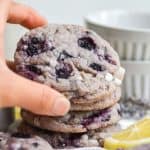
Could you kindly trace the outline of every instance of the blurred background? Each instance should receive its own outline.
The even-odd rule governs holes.
[[[85,16],[91,12],[94,12],[98,10],[105,9],[132,9],[130,10],[140,9],[149,10],[150,8],[150,1],[148,0],[16,0],[19,2],[25,3],[33,7],[37,10],[44,16],[47,18],[50,23],[64,23],[81,24],[81,26],[84,22],[83,20],[84,16]],[[13,25],[9,25],[7,28],[6,33],[6,54],[7,58],[12,59],[13,57],[14,50],[16,46],[16,43],[24,31],[23,28],[18,27]]]

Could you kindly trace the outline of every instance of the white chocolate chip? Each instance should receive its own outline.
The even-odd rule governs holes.
[[[97,140],[91,139],[90,139],[88,143],[90,146],[98,146],[99,144]]]
[[[88,135],[84,134],[82,137],[82,140],[86,140],[84,141],[88,140]]]
[[[76,75],[76,79],[79,80],[83,80],[83,79],[80,75]]]
[[[115,77],[120,78],[118,79],[123,80],[125,72],[125,69],[122,67],[120,67],[115,74]]]
[[[11,145],[12,149],[21,149],[21,143],[12,143]]]
[[[56,66],[57,62],[56,60],[51,58],[49,61],[51,66],[54,67]]]
[[[113,80],[113,78],[112,74],[108,73],[105,75],[105,80],[109,82]]]
[[[125,74],[125,69],[122,67],[120,67],[119,70],[120,73]]]
[[[122,83],[122,81],[116,78],[115,77],[114,81],[116,85],[120,86]]]
[[[28,46],[26,45],[24,45],[23,48],[25,50],[27,50]]]

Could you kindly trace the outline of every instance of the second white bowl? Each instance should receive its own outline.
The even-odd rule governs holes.
[[[122,66],[126,69],[126,73],[122,88],[122,96],[124,99],[133,98],[136,100],[139,100],[146,104],[148,104],[150,107],[150,68],[150,62],[148,61],[143,62],[141,61],[134,61],[136,62],[130,61],[122,61]]]

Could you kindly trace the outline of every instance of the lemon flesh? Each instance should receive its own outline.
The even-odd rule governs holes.
[[[115,150],[119,148],[129,148],[134,147],[138,145],[150,143],[150,117],[147,117],[139,121],[133,125],[132,125],[128,128],[120,132],[115,134],[111,137],[110,138],[106,138],[104,142],[104,148],[108,149],[109,150]]]

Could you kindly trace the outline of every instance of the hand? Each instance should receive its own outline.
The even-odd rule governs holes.
[[[56,91],[45,85],[40,84],[29,80],[22,77],[16,74],[7,67],[7,65],[6,61],[4,57],[4,32],[6,24],[6,22],[12,23],[19,24],[30,29],[46,24],[47,24],[47,21],[36,12],[34,10],[27,6],[20,4],[14,2],[10,0],[0,0],[0,108],[5,107],[7,107],[18,106],[33,112],[37,114],[45,115],[56,116],[64,115],[68,110],[70,106],[70,104],[68,100],[62,95]],[[8,65],[10,68],[14,68],[13,64],[9,62],[8,61]]]

